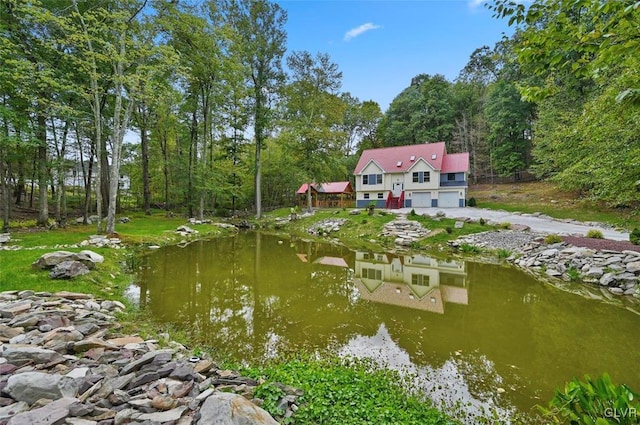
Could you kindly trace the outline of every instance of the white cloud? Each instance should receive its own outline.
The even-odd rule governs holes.
[[[483,5],[486,1],[484,0],[469,0],[468,3],[469,8],[472,10],[474,10]]]
[[[361,25],[348,31],[345,35],[344,38],[345,41],[348,41],[368,31],[376,29],[383,28],[382,27],[369,22]]]

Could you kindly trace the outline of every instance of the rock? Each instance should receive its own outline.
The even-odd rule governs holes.
[[[459,229],[463,228],[464,224],[464,222],[462,221],[456,221],[454,225],[454,228]]]
[[[77,255],[76,259],[86,264],[89,268],[93,268],[96,263],[103,263],[105,258],[101,255],[90,250],[81,250]]]
[[[31,266],[38,269],[48,269],[52,268],[58,264],[67,261],[72,261],[76,259],[76,254],[72,252],[66,251],[54,251],[56,252],[45,253],[37,260]]]
[[[120,372],[121,376],[138,370],[143,366],[147,364],[152,362],[156,356],[160,356],[166,354],[173,355],[174,350],[168,349],[162,350],[156,350],[148,352],[138,359],[134,361],[127,364]]]
[[[604,272],[602,268],[596,267],[591,267],[586,271],[585,275],[588,277],[599,279],[604,275]]]
[[[604,286],[608,286],[609,285],[613,282],[615,281],[615,277],[613,273],[606,273],[601,277],[599,281],[600,285]]]
[[[0,317],[9,318],[13,318],[21,314],[30,310],[32,306],[32,302],[28,300],[18,302],[5,304],[0,304]]]
[[[16,347],[7,347],[2,354],[5,359],[10,363],[20,365],[31,362],[38,364],[44,364],[58,361],[63,358],[60,354],[52,350],[35,347],[16,346]]]
[[[111,344],[99,338],[89,338],[76,342],[73,346],[73,350],[76,352],[82,352],[87,351],[91,349],[98,348],[102,348],[106,350],[115,350],[119,348],[115,345]]]
[[[5,233],[1,234],[0,235],[0,244],[3,244],[9,242],[11,238],[10,235],[11,234]]]
[[[630,262],[626,264],[626,271],[632,273],[636,273],[636,274],[640,273],[640,261],[633,261],[635,262]]]
[[[61,291],[56,293],[55,292],[54,296],[71,300],[78,300],[94,298],[91,295],[83,293],[77,293],[65,291]]]
[[[4,407],[0,408],[0,421],[10,418],[18,414],[29,410],[29,406],[27,402],[19,401],[21,402],[14,403]]]
[[[10,376],[4,391],[11,396],[14,400],[26,402],[31,405],[39,399],[44,398],[52,399],[56,400],[65,397],[74,397],[78,390],[78,385],[74,379],[59,375],[49,374],[38,372],[26,372]]]
[[[164,411],[166,410],[170,410],[176,407],[178,403],[177,400],[170,396],[164,395],[158,395],[152,399],[151,404],[153,408]]]
[[[0,324],[0,342],[7,342],[11,339],[25,332],[23,327],[14,327],[8,326],[4,324]]]
[[[83,263],[79,261],[64,261],[54,266],[50,273],[50,277],[53,279],[69,279],[86,274],[90,272],[89,268]]]
[[[262,408],[256,406],[243,397],[235,394],[221,392],[217,392],[207,398],[200,410],[200,418],[195,425],[207,425],[211,424],[224,425],[275,425],[279,424]]]
[[[13,417],[8,421],[7,425],[57,425],[63,423],[64,419],[69,415],[69,408],[72,404],[77,402],[77,399],[65,397],[50,403],[42,407],[18,414]]]

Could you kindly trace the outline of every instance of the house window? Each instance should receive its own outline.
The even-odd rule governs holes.
[[[365,278],[377,280],[382,280],[382,275],[381,270],[370,268],[363,268],[362,271],[362,277]]]
[[[456,173],[448,173],[447,178],[448,181],[455,181],[456,179]]]
[[[424,286],[429,286],[429,276],[427,275],[412,274],[412,283],[413,285]]]
[[[371,174],[367,175],[363,175],[362,178],[362,183],[363,185],[367,185],[382,184],[382,174]]]
[[[412,181],[415,183],[421,183],[430,182],[430,172],[426,171],[427,172],[413,172],[412,177]]]
[[[364,199],[370,199],[370,195],[369,193],[365,193],[364,195]]]
[[[383,199],[383,193],[378,193],[377,196],[378,199]]]

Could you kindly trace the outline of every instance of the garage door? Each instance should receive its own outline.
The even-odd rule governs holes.
[[[452,192],[440,192],[438,196],[438,207],[459,207],[459,196],[457,190]]]
[[[412,207],[431,207],[431,192],[413,192],[412,195]]]

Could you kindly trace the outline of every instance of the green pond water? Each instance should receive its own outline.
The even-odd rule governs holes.
[[[575,376],[610,374],[614,380],[640,391],[640,316],[626,309],[570,293],[537,281],[516,268],[435,257],[349,250],[344,247],[286,239],[258,233],[241,233],[235,237],[196,242],[184,247],[166,247],[140,258],[137,287],[132,288],[133,296],[160,321],[175,324],[189,331],[203,346],[212,347],[221,357],[243,362],[256,362],[301,351],[370,357],[388,367],[415,374],[414,383],[426,390],[437,404],[441,402],[472,418],[476,414],[491,411],[503,419],[518,413],[534,416],[533,405],[549,401],[554,389]]]

